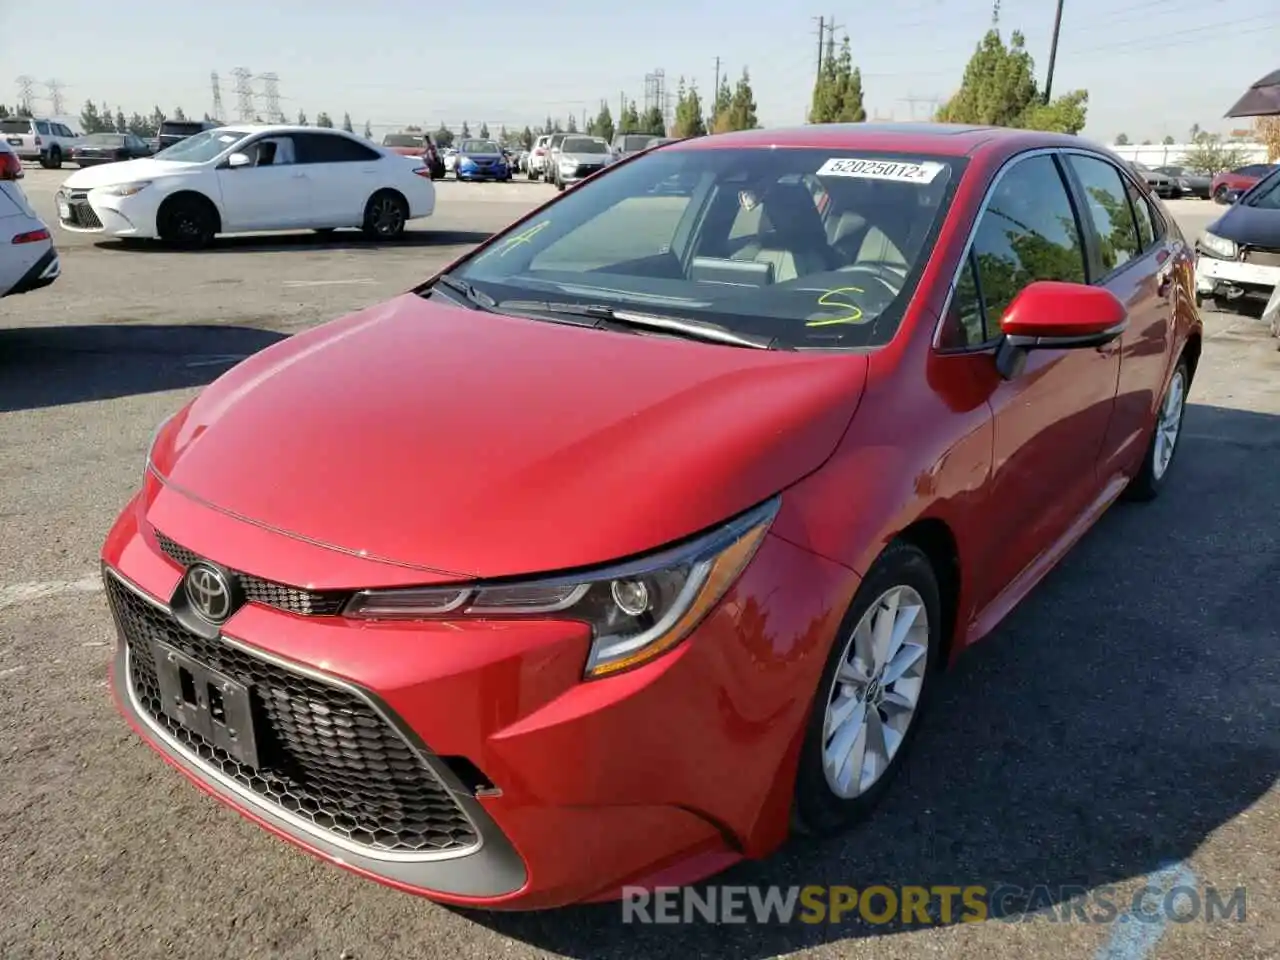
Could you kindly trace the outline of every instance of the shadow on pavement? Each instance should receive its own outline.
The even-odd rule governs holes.
[[[1261,798],[1278,780],[1280,744],[1272,710],[1280,662],[1280,509],[1271,480],[1280,472],[1280,417],[1191,405],[1169,487],[1151,504],[1118,504],[993,635],[971,650],[946,677],[909,762],[870,821],[837,839],[791,843],[767,862],[739,865],[712,881],[724,885],[970,885],[1096,889],[1131,881],[1192,855],[1207,837]],[[843,923],[624,925],[619,903],[535,914],[457,912],[509,937],[570,957],[718,957],[753,960],[847,939],[888,935],[916,927],[867,925],[850,914]],[[1013,919],[1027,908],[1016,897],[993,907],[993,914]],[[1032,903],[1042,907],[1071,898],[1055,892]],[[1204,877],[1202,883],[1234,888],[1235,879]],[[1121,912],[1132,902],[1130,891],[1114,898]]]
[[[123,325],[104,325],[32,327],[0,330],[0,413],[202,386],[212,381],[240,360],[284,338],[285,334],[241,326]]]
[[[331,233],[314,233],[247,234],[218,237],[209,248],[197,250],[186,249],[159,241],[133,240],[104,240],[93,244],[97,249],[109,252],[156,253],[198,255],[253,252],[311,252],[328,249],[388,249],[479,244],[491,236],[492,231],[409,229],[398,240],[382,241],[371,239],[358,230],[338,230]]]

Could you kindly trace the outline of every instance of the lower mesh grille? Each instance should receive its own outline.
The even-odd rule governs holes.
[[[359,696],[261,659],[221,640],[206,640],[187,631],[168,612],[143,598],[108,572],[106,579],[107,596],[129,651],[129,683],[139,708],[187,752],[267,805],[277,807],[335,839],[377,851],[400,854],[459,855],[479,844],[477,830],[437,777],[394,729]],[[166,713],[152,643],[162,643],[246,687],[250,693],[259,760],[256,769],[240,762]]]

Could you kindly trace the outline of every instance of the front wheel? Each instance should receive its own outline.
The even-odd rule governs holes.
[[[158,232],[161,239],[188,249],[202,249],[209,246],[215,238],[218,227],[214,212],[210,204],[203,199],[188,196],[172,199],[161,208],[158,219]]]
[[[391,191],[382,191],[373,195],[367,203],[363,224],[363,233],[372,238],[382,240],[398,239],[404,234],[409,212],[406,201],[398,194]]]
[[[941,655],[943,632],[940,591],[930,559],[917,546],[897,541],[885,549],[862,582],[829,655],[812,706],[796,779],[793,818],[800,831],[819,835],[837,833],[868,816],[902,764],[917,730]]]
[[[1190,367],[1184,356],[1179,361],[1157,411],[1150,441],[1141,467],[1124,492],[1126,499],[1137,501],[1153,501],[1162,491],[1178,448],[1190,379]]]
[[[1213,200],[1220,204],[1226,204],[1226,196],[1228,192],[1228,188],[1224,185],[1220,185],[1213,193]]]

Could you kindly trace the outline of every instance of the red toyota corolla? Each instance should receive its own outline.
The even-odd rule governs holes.
[[[237,365],[158,429],[142,485],[103,547],[104,578],[121,639],[112,672],[117,703],[139,734],[199,786],[283,838],[362,875],[445,902],[496,908],[541,908],[620,896],[622,886],[688,883],[779,848],[793,826],[834,833],[866,815],[902,764],[939,670],[995,626],[1119,496],[1149,500],[1166,482],[1201,344],[1189,248],[1174,221],[1117,156],[1074,137],[982,128],[857,124],[756,131],[682,141],[624,160],[529,215],[417,290],[284,341]]]

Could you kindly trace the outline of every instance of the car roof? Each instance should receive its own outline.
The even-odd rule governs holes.
[[[212,129],[217,130],[232,130],[255,134],[260,133],[315,133],[336,134],[355,139],[356,135],[339,129],[292,124],[227,123]]]
[[[963,157],[990,151],[1009,153],[1036,147],[1083,147],[1102,152],[1107,152],[1095,143],[1070,135],[990,126],[911,122],[864,123],[816,124],[780,129],[761,129],[685,139],[671,145],[670,149],[708,149],[734,147],[752,148],[785,147],[826,149],[864,149]]]

